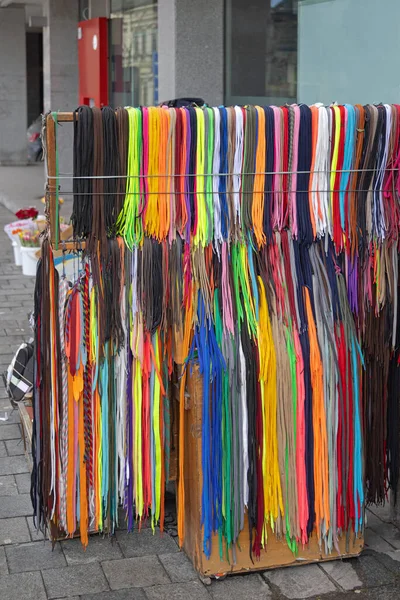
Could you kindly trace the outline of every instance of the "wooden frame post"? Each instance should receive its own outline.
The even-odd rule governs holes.
[[[57,222],[57,208],[56,204],[57,200],[57,187],[58,183],[55,178],[56,176],[56,124],[52,115],[53,114],[48,114],[46,120],[46,157],[48,178],[46,188],[46,200],[50,226],[50,243],[58,249],[57,241],[60,237],[56,235],[56,229],[59,235],[59,222]]]

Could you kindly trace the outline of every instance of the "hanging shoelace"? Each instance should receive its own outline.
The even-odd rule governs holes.
[[[79,237],[85,237],[91,232],[92,214],[92,205],[93,199],[92,195],[93,187],[91,177],[93,173],[93,114],[91,108],[84,106],[80,106],[73,114],[74,119],[73,176],[74,176],[73,183],[74,198],[73,209],[71,219],[74,230],[74,236]]]
[[[128,531],[146,521],[163,528],[165,487],[171,462],[174,381],[179,380],[178,538],[182,546],[185,539],[185,473],[188,468],[185,386],[197,362],[202,378],[201,522],[203,526],[203,550],[208,557],[217,543],[221,559],[236,562],[245,535],[251,558],[258,558],[272,534],[284,539],[294,554],[315,534],[322,552],[340,551],[339,536],[349,539],[363,531],[365,502],[384,503],[388,488],[396,491],[399,475],[399,365],[398,246],[400,177],[400,105],[324,105],[275,107],[208,107],[78,108],[74,113],[74,164],[72,224],[75,238],[87,244],[71,282],[59,278],[48,239],[44,239],[35,290],[35,366],[32,497],[36,525],[56,537],[62,529],[69,536],[78,531],[85,546],[90,529],[113,533],[119,523],[118,504],[124,507]]]

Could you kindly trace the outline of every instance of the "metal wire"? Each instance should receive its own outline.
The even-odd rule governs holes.
[[[375,167],[366,169],[346,169],[318,170],[294,171],[274,171],[230,173],[204,173],[200,174],[192,173],[174,174],[176,173],[166,174],[151,174],[99,176],[75,176],[72,174],[63,173],[56,176],[47,175],[48,179],[56,180],[63,179],[126,179],[171,178],[182,177],[180,178],[195,177],[239,177],[265,175],[282,175],[315,174],[324,174],[329,175],[333,173],[344,173],[385,172],[398,172],[400,167],[390,168]]]
[[[377,189],[371,188],[368,189],[352,189],[316,190],[275,190],[269,191],[264,189],[256,191],[234,191],[232,190],[223,192],[205,191],[200,192],[196,191],[187,192],[173,191],[149,192],[144,191],[132,192],[120,192],[96,193],[90,192],[80,193],[76,193],[72,191],[65,191],[60,189],[61,195],[90,196],[126,196],[137,195],[141,196],[156,195],[160,196],[167,195],[195,195],[204,196],[210,194],[227,195],[238,194],[242,195],[267,194],[272,194],[277,195],[282,194],[313,193],[321,194],[324,193],[369,193],[394,192],[390,187],[390,190],[382,188]],[[55,190],[47,190],[46,195],[55,195]]]

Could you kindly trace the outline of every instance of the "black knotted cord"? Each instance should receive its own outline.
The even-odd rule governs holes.
[[[80,106],[73,114],[74,133],[73,152],[73,192],[74,196],[72,216],[71,217],[75,239],[87,237],[91,231],[92,217],[92,202],[93,180],[89,179],[93,174],[93,114],[91,109],[87,106]]]
[[[105,177],[104,182],[104,218],[107,235],[111,237],[115,235],[115,227],[117,216],[116,195],[118,184],[118,179],[113,179],[112,175],[119,176],[119,162],[117,128],[117,121],[115,111],[110,107],[102,107],[103,136],[103,145],[104,149],[103,156],[103,173]]]

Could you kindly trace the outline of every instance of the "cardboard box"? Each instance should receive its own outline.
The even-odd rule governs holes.
[[[247,520],[245,516],[245,526],[243,532],[239,537],[240,548],[236,548],[236,564],[230,554],[230,562],[220,559],[218,536],[213,536],[211,556],[208,560],[202,550],[203,540],[201,524],[201,501],[202,479],[201,456],[202,408],[202,379],[196,366],[192,370],[188,369],[187,382],[187,402],[188,408],[185,412],[185,531],[184,550],[192,561],[194,566],[201,575],[207,577],[224,574],[246,572],[286,566],[290,566],[337,559],[359,555],[363,549],[364,541],[362,537],[355,537],[352,532],[347,541],[344,535],[340,541],[340,555],[335,551],[328,555],[320,551],[317,540],[315,535],[311,538],[307,547],[303,548],[299,547],[298,555],[294,556],[284,540],[278,540],[273,532],[269,529],[267,548],[261,552],[261,557],[253,562],[250,557]]]

